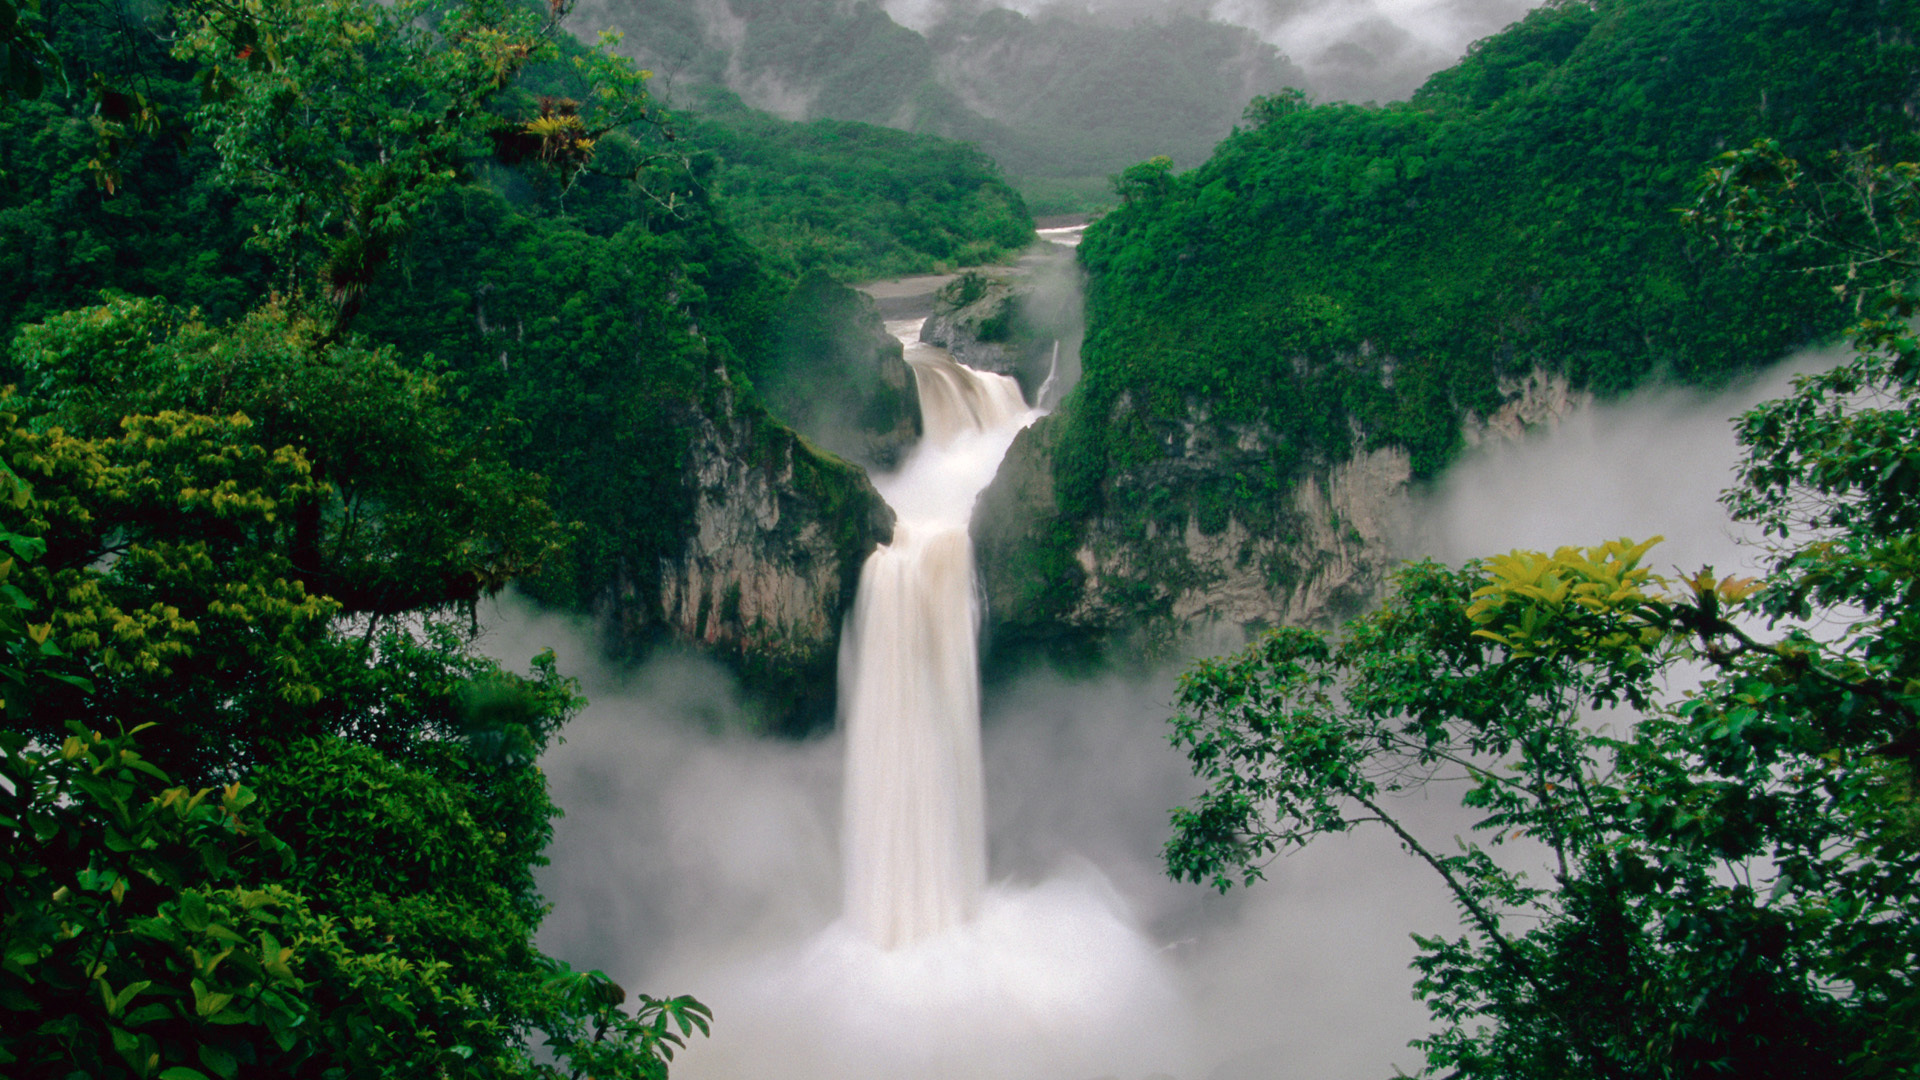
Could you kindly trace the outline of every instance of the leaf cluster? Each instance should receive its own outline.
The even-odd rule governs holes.
[[[1174,874],[1225,886],[1256,877],[1275,852],[1363,822],[1380,822],[1447,882],[1472,932],[1458,939],[1421,937],[1417,987],[1438,1025],[1422,1046],[1432,1073],[1477,1076],[1900,1076],[1920,1067],[1919,890],[1920,641],[1915,635],[1913,448],[1920,443],[1920,348],[1911,332],[1911,279],[1860,273],[1841,292],[1876,313],[1855,327],[1855,356],[1739,418],[1740,483],[1722,497],[1736,519],[1761,525],[1772,538],[1769,573],[1756,581],[1701,572],[1667,583],[1639,565],[1648,547],[1626,541],[1553,553],[1517,552],[1455,571],[1423,563],[1402,572],[1395,595],[1335,645],[1317,633],[1287,631],[1226,662],[1199,666],[1183,680],[1175,735],[1209,785],[1196,807],[1177,811],[1167,862]],[[1843,221],[1815,220],[1779,184],[1765,145],[1710,172],[1702,217],[1758,244],[1804,228],[1827,249],[1907,236],[1914,203],[1894,198]],[[1525,834],[1552,856],[1550,888],[1470,844],[1455,856],[1430,849],[1382,794],[1430,783],[1444,766],[1469,782],[1461,798],[1496,844]],[[1685,662],[1707,671],[1699,687],[1676,695],[1663,684]],[[1905,182],[1906,166],[1874,166],[1881,191]],[[1597,725],[1598,712],[1624,704],[1635,714]]]

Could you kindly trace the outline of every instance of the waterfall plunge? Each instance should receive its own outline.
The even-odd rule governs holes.
[[[1035,417],[1010,377],[972,371],[943,356],[922,353],[911,360],[919,390],[925,437],[906,468],[882,482],[882,491],[899,516],[893,541],[872,554],[863,569],[842,656],[841,687],[847,745],[843,819],[844,913],[848,923],[883,948],[894,948],[955,926],[976,915],[986,875],[979,721],[977,638],[980,614],[967,524],[971,509],[1018,430]]]
[[[988,883],[979,727],[980,699],[976,644],[980,615],[967,527],[972,507],[1021,427],[1040,415],[1025,405],[1013,379],[964,369],[938,348],[907,344],[921,399],[925,436],[899,472],[873,481],[897,514],[896,534],[864,567],[841,658],[842,725],[846,744],[841,820],[842,918],[803,939],[775,945],[742,942],[733,962],[712,959],[660,974],[660,984],[686,988],[716,1010],[713,1039],[691,1044],[673,1066],[676,1080],[1061,1080],[1186,1071],[1189,1019],[1164,953],[1136,929],[1126,903],[1092,864],[1071,860],[1038,884]],[[918,323],[890,323],[887,329],[904,339]]]

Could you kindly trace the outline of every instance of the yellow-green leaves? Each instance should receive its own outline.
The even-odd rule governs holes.
[[[1464,615],[1478,627],[1472,634],[1504,645],[1517,657],[1552,655],[1571,649],[1588,650],[1633,657],[1658,645],[1666,635],[1665,600],[1647,590],[1668,583],[1639,563],[1649,549],[1663,538],[1656,537],[1637,544],[1623,539],[1587,548],[1561,547],[1551,555],[1521,549],[1485,561],[1490,583],[1474,591]]]

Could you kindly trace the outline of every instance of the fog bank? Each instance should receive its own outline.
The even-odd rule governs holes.
[[[895,21],[923,33],[954,17],[969,15],[989,7],[1005,7],[1035,18],[1050,17],[1123,23],[1182,15],[1205,17],[1250,29],[1305,71],[1311,92],[1320,100],[1384,101],[1405,99],[1430,75],[1455,63],[1472,43],[1504,28],[1538,5],[1537,0],[1194,0],[1187,2],[1152,0],[1019,0],[991,5],[963,0],[889,0],[882,6]]]
[[[564,817],[541,886],[555,907],[540,941],[570,963],[601,968],[633,991],[697,994],[715,1010],[715,1036],[675,1061],[676,1077],[1052,1077],[1086,1080],[1096,1062],[1075,1056],[1090,1027],[1138,1068],[1102,1066],[1113,1077],[1374,1079],[1421,1063],[1406,1043],[1428,1031],[1424,1007],[1410,997],[1412,934],[1459,934],[1458,918],[1441,884],[1379,829],[1330,838],[1271,864],[1266,882],[1225,895],[1165,880],[1159,861],[1170,809],[1199,790],[1165,736],[1176,666],[1082,680],[1041,671],[987,687],[983,716],[991,898],[984,918],[966,934],[910,962],[922,968],[908,978],[827,931],[838,915],[841,745],[836,735],[797,744],[750,738],[737,689],[715,664],[671,651],[628,673],[602,667],[587,629],[505,600],[488,618],[490,652],[517,660],[550,645],[594,701],[543,761]],[[1507,550],[1665,533],[1651,560],[1660,571],[1710,562],[1724,571],[1754,561],[1714,500],[1731,481],[1735,450],[1728,419],[1757,401],[1784,392],[1787,368],[1715,395],[1653,390],[1472,454],[1421,498],[1404,550],[1454,560]],[[1447,849],[1469,826],[1452,787],[1437,786],[1398,804],[1425,842]],[[1145,1025],[1077,1012],[1087,995],[1072,979],[1122,981],[1120,1015],[1156,1017]],[[1010,937],[1037,961],[1033,968],[985,970],[971,961]],[[1123,974],[1140,970],[1115,943],[1142,935],[1154,944],[1153,979]],[[969,1008],[983,985],[1021,998],[1012,1014]]]

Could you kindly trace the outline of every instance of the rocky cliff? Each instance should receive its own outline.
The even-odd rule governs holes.
[[[780,419],[820,447],[868,467],[892,468],[917,439],[921,426],[916,393],[899,341],[887,332],[875,300],[816,271],[800,281],[775,314],[770,330],[771,354],[757,379],[761,395]]]
[[[1409,510],[1410,457],[1396,446],[1367,449],[1358,431],[1350,457],[1313,464],[1289,477],[1269,477],[1276,436],[1267,426],[1218,423],[1196,404],[1180,422],[1154,424],[1157,452],[1148,463],[1110,470],[1097,512],[1076,520],[1063,512],[1055,483],[1063,416],[1048,417],[1021,434],[976,508],[972,529],[996,647],[1045,642],[1098,647],[1124,637],[1150,650],[1211,627],[1252,630],[1279,625],[1331,625],[1353,616],[1375,601],[1400,554],[1394,549]],[[1513,439],[1586,403],[1591,396],[1570,391],[1564,377],[1537,371],[1502,385],[1508,403],[1485,418],[1469,417],[1467,440]],[[1123,396],[1108,422],[1122,426],[1135,406]]]
[[[920,328],[920,341],[944,348],[958,361],[972,368],[1014,376],[1029,401],[1034,401],[1052,376],[1055,402],[1078,378],[1078,348],[1084,327],[1080,271],[1070,247],[1042,241],[1031,246],[1015,266],[982,268],[963,272],[936,292],[931,313]]]
[[[1018,376],[1027,352],[1031,351],[1034,343],[1020,320],[1020,299],[1027,287],[1010,268],[994,268],[986,270],[971,270],[956,277],[936,294],[934,310],[921,327],[920,341],[946,349],[955,360],[974,369]]]
[[[692,508],[680,547],[658,564],[656,619],[671,637],[731,659],[767,706],[769,727],[805,731],[831,719],[839,634],[866,556],[892,534],[893,514],[858,467],[817,448],[790,429],[726,391],[714,406],[689,412],[690,436],[683,479]]]

